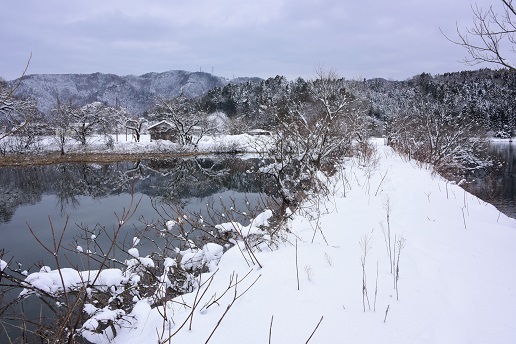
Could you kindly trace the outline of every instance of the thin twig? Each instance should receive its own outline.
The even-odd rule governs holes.
[[[296,237],[295,254],[296,271],[297,285],[297,289],[299,292],[300,288],[299,277],[298,260],[298,241]]]
[[[305,344],[308,343],[315,333],[321,323],[323,319],[323,317],[322,315],[318,323],[313,331],[310,336],[305,343]]]
[[[388,305],[385,312],[384,323],[386,322],[387,316],[389,311],[390,305]]]
[[[377,189],[375,193],[375,195],[376,197],[384,180],[387,174],[388,170],[386,170],[386,171],[380,182],[380,184],[379,184]]]
[[[378,261],[377,261],[376,278],[375,286],[374,303],[373,310],[376,311],[376,302],[377,298],[378,284]]]
[[[272,327],[273,323],[274,315],[272,315],[269,329],[269,334],[268,343],[271,344],[272,331]]]
[[[212,331],[210,335],[206,341],[205,344],[208,343],[211,338],[219,326],[225,316],[233,305],[236,300],[238,299],[237,295],[238,275],[236,277],[236,283],[234,287],[234,295],[233,299],[230,304],[229,303],[226,309],[218,321],[216,325]]]

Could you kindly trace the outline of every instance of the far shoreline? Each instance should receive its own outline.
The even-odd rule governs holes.
[[[158,152],[154,153],[148,152],[133,152],[129,153],[113,152],[95,152],[73,153],[67,153],[63,155],[59,153],[25,154],[17,154],[5,155],[0,157],[0,167],[36,166],[50,165],[54,164],[71,163],[109,163],[130,160],[144,160],[155,159],[178,158],[212,155],[231,154],[241,154],[245,152],[203,152],[187,151],[185,152],[166,152],[168,153]]]
[[[65,155],[61,153],[54,141],[48,137],[43,137],[41,147],[36,151],[20,153],[11,153],[0,155],[0,167],[31,166],[36,166],[66,163],[108,163],[127,160],[159,159],[228,154],[234,155],[236,154],[257,153],[254,144],[257,138],[246,134],[240,135],[229,135],[216,137],[206,136],[196,145],[183,146],[167,140],[150,140],[149,134],[142,134],[138,143],[132,140],[113,140],[113,147],[107,147],[102,136],[93,136],[86,147],[74,142],[67,144],[65,148]]]

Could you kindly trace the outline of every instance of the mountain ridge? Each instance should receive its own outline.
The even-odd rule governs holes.
[[[242,83],[252,80],[261,80],[257,78],[239,78],[231,80],[204,72],[190,72],[182,70],[172,70],[163,72],[151,72],[140,75],[129,75],[121,76],[109,73],[71,74],[35,74],[25,75],[16,90],[16,96],[23,97],[34,97],[37,101],[39,110],[44,114],[49,114],[56,103],[58,98],[66,102],[70,101],[79,106],[98,101],[105,103],[110,106],[120,105],[136,115],[141,115],[152,108],[159,98],[170,98],[178,95],[182,92],[188,97],[195,97],[202,96],[215,87],[221,87],[231,83]],[[13,87],[18,83],[18,79],[7,82]]]

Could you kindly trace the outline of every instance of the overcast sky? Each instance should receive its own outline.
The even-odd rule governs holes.
[[[204,71],[230,78],[240,76],[272,77],[281,74],[290,79],[298,77],[311,78],[318,66],[330,69],[347,78],[364,78],[380,77],[401,80],[423,72],[436,74],[467,69],[478,69],[460,63],[466,52],[445,39],[439,29],[454,37],[456,21],[462,28],[472,23],[471,5],[475,0],[192,0],[88,0],[10,0],[0,3],[0,76],[10,81],[20,75],[30,54],[33,54],[27,74],[52,73],[89,73],[98,72],[124,75],[173,70]],[[488,4],[489,0],[478,0],[482,4]]]

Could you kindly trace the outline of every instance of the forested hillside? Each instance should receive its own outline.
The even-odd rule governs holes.
[[[46,117],[56,108],[58,101],[78,107],[97,102],[113,108],[123,107],[130,116],[139,117],[152,113],[160,101],[176,98],[180,95],[199,103],[205,113],[223,112],[231,119],[234,128],[269,128],[274,126],[274,115],[271,110],[282,111],[278,104],[291,101],[303,102],[308,96],[309,80],[302,79],[288,80],[281,75],[264,80],[257,78],[241,78],[230,81],[207,73],[179,71],[171,71],[163,73],[150,73],[140,76],[120,76],[109,74],[27,75],[16,90],[16,96],[20,99],[33,99],[41,115],[36,118]],[[347,92],[360,99],[360,113],[367,109],[378,134],[395,135],[395,121],[398,117],[417,113],[433,113],[442,112],[449,120],[468,119],[483,127],[490,134],[497,137],[514,137],[516,121],[516,74],[506,69],[494,70],[483,69],[479,70],[449,73],[434,76],[424,73],[403,81],[384,80],[380,78],[365,80],[342,80]],[[16,81],[11,81],[6,87],[14,87]]]
[[[370,100],[373,114],[377,117],[385,119],[410,110],[431,102],[438,104],[449,112],[471,118],[499,137],[509,137],[515,129],[516,103],[516,73],[505,70],[498,70],[482,69],[475,71],[466,71],[433,76],[424,73],[405,81],[400,82],[377,79],[366,81],[360,94]]]
[[[82,106],[94,102],[101,102],[106,105],[114,107],[118,104],[134,114],[140,115],[147,111],[156,104],[157,99],[161,97],[166,99],[177,96],[181,93],[189,97],[197,97],[203,95],[210,89],[223,86],[229,83],[227,79],[202,72],[190,72],[179,70],[160,73],[149,73],[139,76],[130,75],[126,76],[99,73],[89,74],[49,74],[29,75],[25,76],[16,90],[16,95],[23,98],[27,97],[36,98],[38,109],[45,114],[49,113],[56,104],[58,97],[63,102],[72,102],[78,106]],[[245,82],[247,78],[233,80],[232,82]],[[9,82],[10,87],[15,87],[17,80]]]
[[[381,79],[359,80],[346,80],[349,91],[369,104],[371,116],[383,122],[387,122],[397,116],[428,108],[430,104],[452,115],[470,117],[499,137],[508,137],[515,128],[516,104],[516,74],[506,70],[481,69],[476,71],[465,71],[433,76],[429,74],[423,73],[404,81],[396,81]],[[230,117],[247,119],[251,120],[257,125],[267,122],[265,111],[267,103],[288,93],[296,93],[301,99],[307,88],[307,82],[301,78],[291,81],[279,76],[265,80],[253,81],[240,84],[230,84],[210,90],[203,100],[212,111],[223,111]]]

